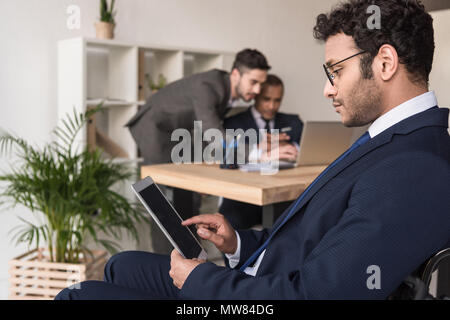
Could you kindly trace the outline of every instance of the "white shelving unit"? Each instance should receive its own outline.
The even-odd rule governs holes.
[[[96,127],[125,151],[129,158],[118,160],[136,162],[138,153],[136,144],[129,131],[124,125],[137,112],[140,105],[144,105],[147,97],[151,94],[145,79],[145,74],[149,74],[155,84],[160,73],[166,78],[168,84],[185,76],[215,68],[226,70],[231,69],[235,54],[231,52],[221,52],[210,50],[199,50],[190,48],[168,47],[139,43],[132,43],[115,40],[104,40],[81,37],[58,41],[57,67],[58,77],[58,119],[64,118],[67,113],[72,113],[74,108],[79,112],[84,112],[87,108],[103,102],[106,112],[101,112],[96,115]],[[77,140],[81,148],[87,145],[87,130],[83,130]]]

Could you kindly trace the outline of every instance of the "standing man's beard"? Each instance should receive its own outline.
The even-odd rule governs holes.
[[[237,83],[235,87],[235,91],[237,92],[238,98],[242,99],[243,101],[247,102],[249,101],[246,101],[244,96],[240,89],[241,80],[240,82],[240,79],[238,83]]]
[[[347,98],[347,102],[344,102],[349,114],[349,119],[343,124],[348,127],[357,127],[366,125],[372,122],[381,115],[380,109],[381,107],[381,95],[380,90],[374,80],[363,79],[362,76],[352,90],[353,94]]]
[[[249,99],[245,97],[245,93],[243,92],[242,91],[240,87],[241,84],[241,80],[239,80],[239,81],[236,85],[235,90],[237,93],[239,98],[243,100],[245,102],[249,102],[253,100],[253,98],[251,98]]]

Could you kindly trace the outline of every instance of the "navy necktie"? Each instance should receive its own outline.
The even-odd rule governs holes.
[[[268,238],[263,245],[258,248],[241,267],[240,270],[243,271],[258,258],[260,254],[264,251],[270,241],[275,234],[289,219],[297,210],[298,206],[301,201],[315,184],[330,170],[346,157],[349,154],[357,148],[369,140],[370,140],[370,136],[368,132],[363,135],[346,151],[332,163],[316,178],[300,196],[295,203],[291,208],[289,212],[281,223],[273,230]]]

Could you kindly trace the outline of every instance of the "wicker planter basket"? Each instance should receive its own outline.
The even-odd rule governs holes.
[[[60,263],[48,262],[48,250],[44,248],[40,248],[28,252],[20,256],[9,261],[10,285],[10,290],[9,299],[19,300],[26,299],[52,299],[63,289],[81,281],[90,280],[102,280],[104,266],[106,262],[107,252],[98,250],[93,252],[93,258],[87,255],[87,261],[79,264]]]

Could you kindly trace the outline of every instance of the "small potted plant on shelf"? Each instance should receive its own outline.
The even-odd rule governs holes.
[[[133,178],[134,174],[128,166],[103,157],[99,149],[92,151],[86,147],[77,152],[75,146],[76,136],[85,126],[89,118],[102,107],[98,107],[81,114],[74,112],[73,117],[68,117],[52,132],[56,139],[42,147],[34,147],[24,140],[3,131],[0,134],[0,153],[5,154],[14,150],[17,157],[10,173],[0,174],[0,181],[4,187],[0,194],[0,200],[7,200],[1,204],[9,203],[13,206],[22,205],[30,209],[36,219],[21,219],[22,224],[14,229],[14,238],[19,242],[25,242],[34,249],[10,261],[10,299],[53,298],[60,290],[82,280],[101,279],[104,264],[106,260],[106,250],[89,250],[85,243],[88,236],[113,254],[120,248],[115,239],[120,239],[124,229],[138,242],[138,236],[136,225],[143,220],[147,221],[141,206],[131,202],[113,189],[117,183]],[[100,232],[111,239],[100,239]],[[43,241],[46,247],[40,246]]]
[[[115,0],[112,0],[108,11],[108,5],[107,0],[100,0],[100,21],[95,23],[96,31],[96,37],[102,39],[113,39],[114,37],[115,20],[114,17],[116,13],[114,10],[114,6]]]
[[[157,83],[154,83],[150,75],[150,74],[147,73],[145,76],[148,84],[148,87],[152,94],[166,86],[167,80],[163,74],[159,74]]]

